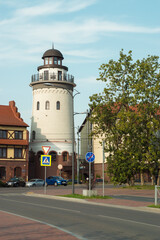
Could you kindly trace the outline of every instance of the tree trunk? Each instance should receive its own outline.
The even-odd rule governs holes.
[[[133,176],[131,179],[131,186],[134,186],[135,184]]]
[[[151,182],[152,187],[154,184],[154,175],[152,175]]]
[[[141,186],[145,185],[144,184],[144,174],[142,173],[140,174],[141,178]]]
[[[158,173],[157,186],[159,186],[160,184],[160,171],[159,169]]]

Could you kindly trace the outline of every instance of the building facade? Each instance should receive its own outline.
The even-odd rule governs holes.
[[[30,85],[32,88],[33,95],[32,114],[31,126],[30,145],[30,177],[44,177],[44,167],[40,166],[41,155],[44,154],[42,148],[44,146],[51,147],[48,153],[52,158],[51,167],[47,167],[47,176],[52,175],[59,175],[60,171],[58,167],[61,163],[62,167],[61,173],[63,177],[71,178],[72,167],[72,155],[73,121],[73,92],[75,85],[73,76],[68,74],[68,68],[62,64],[63,58],[64,60],[62,53],[58,50],[54,49],[50,49],[44,52],[42,57],[43,61],[43,65],[37,68],[38,73],[32,76]]]
[[[81,154],[80,161],[80,175],[84,175],[84,177],[86,177],[88,173],[88,169],[86,165],[85,157],[87,152],[93,152],[95,156],[95,159],[93,163],[92,164],[92,174],[94,178],[102,178],[103,174],[103,168],[102,164],[103,164],[104,153],[103,146],[103,138],[101,137],[93,137],[91,134],[92,130],[94,126],[92,124],[88,119],[88,117],[86,117],[81,126],[79,129],[80,137],[80,144],[81,148],[80,150]],[[104,158],[104,169],[106,172],[107,165],[106,161]],[[109,181],[109,178],[106,173],[105,176],[105,181]],[[107,156],[106,152],[105,154],[105,157]]]
[[[14,101],[10,101],[9,106],[1,105],[0,106],[0,161],[0,180],[4,182],[8,181],[10,178],[15,176],[18,177],[22,177],[26,182],[28,179],[28,160],[29,140],[29,136],[27,128],[28,126],[23,120],[20,116],[20,113],[19,113]]]

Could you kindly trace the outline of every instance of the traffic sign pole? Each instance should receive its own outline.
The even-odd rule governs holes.
[[[45,179],[44,190],[44,194],[46,194],[46,165],[45,167]]]
[[[89,162],[89,198],[91,195],[91,162]]]
[[[95,158],[95,156],[92,152],[88,152],[86,155],[86,160],[89,164],[89,198],[91,195],[91,162],[93,162]]]
[[[51,147],[49,146],[42,146],[43,151],[45,154],[46,155],[41,155],[41,166],[44,166],[45,167],[44,172],[45,170],[44,176],[45,180],[44,178],[44,194],[46,194],[46,176],[47,174],[46,173],[47,169],[46,171],[46,166],[51,166],[51,156],[49,155],[47,155]]]

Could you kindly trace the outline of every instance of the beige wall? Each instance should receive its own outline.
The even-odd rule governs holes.
[[[88,151],[92,151],[94,153],[95,157],[94,164],[101,163],[103,162],[103,145],[102,147],[103,136],[99,137],[100,138],[96,137],[97,138],[92,137],[92,141],[91,142],[91,137],[88,138],[88,131],[90,134],[91,130],[90,123],[89,124],[87,120],[83,125],[84,125],[81,131],[81,154],[82,158],[85,158],[85,155]],[[88,147],[88,145],[90,146],[92,143],[92,148],[90,147]],[[92,130],[94,127],[94,125],[92,125]],[[107,154],[104,155],[107,156]],[[88,149],[90,148],[90,150]]]

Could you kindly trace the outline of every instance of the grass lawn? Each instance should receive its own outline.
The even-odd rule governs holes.
[[[61,195],[59,196],[64,197],[76,198],[81,199],[112,199],[112,197],[107,196],[103,196],[105,197],[99,195],[95,196],[90,196],[92,197],[86,196],[84,196],[80,194],[69,194],[67,195]]]
[[[156,208],[160,208],[160,205],[149,205],[148,207]]]

